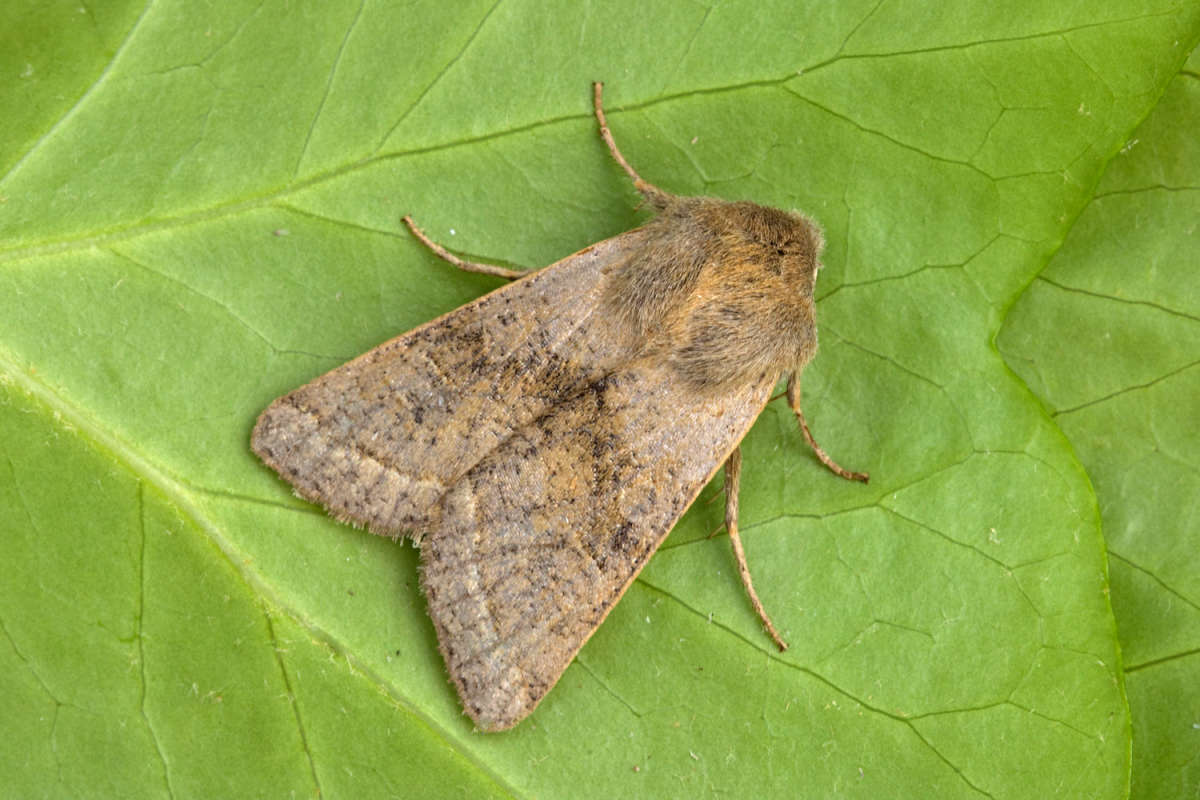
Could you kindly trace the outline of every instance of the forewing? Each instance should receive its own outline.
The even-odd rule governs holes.
[[[422,579],[443,654],[468,714],[485,730],[507,729],[531,712],[627,588],[675,522],[739,442],[767,400],[776,377],[764,375],[757,384],[720,397],[706,399],[690,394],[667,367],[649,365],[616,371],[561,399],[548,413],[516,431],[460,479],[445,495],[440,523],[422,543]]]
[[[423,532],[435,526],[439,499],[458,479],[511,434],[541,416],[563,396],[600,377],[625,358],[628,343],[606,326],[588,322],[600,303],[608,273],[640,244],[641,231],[632,231],[597,244],[383,344],[272,403],[259,418],[252,437],[252,449],[307,499],[321,504],[341,520],[368,526],[375,533]]]

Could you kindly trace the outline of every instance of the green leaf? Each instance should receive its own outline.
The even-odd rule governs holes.
[[[1092,189],[1200,38],[1200,7],[1111,1],[1074,8],[1021,2],[945,8],[881,4],[603,4],[555,14],[532,4],[111,4],[99,7],[11,1],[0,12],[0,550],[1,718],[0,770],[15,796],[677,796],[1124,797],[1131,735],[1101,532],[1113,513],[1087,455],[1044,390],[1049,383],[1090,403],[1139,382],[1187,381],[1187,362],[1157,355],[1120,373],[1053,377],[1082,360],[1067,348],[1039,358],[1039,378],[1011,373],[993,343],[1009,308],[1080,220],[1105,203]],[[786,408],[773,403],[745,440],[742,531],[757,588],[793,648],[777,654],[744,599],[720,525],[721,505],[697,503],[533,716],[508,734],[474,734],[446,678],[417,582],[415,550],[335,523],[297,499],[247,449],[254,417],[274,397],[394,335],[496,287],[496,280],[451,271],[416,244],[399,223],[405,212],[457,253],[503,263],[539,266],[638,223],[637,196],[606,155],[590,115],[590,80],[606,80],[610,122],[630,162],[660,187],[805,209],[824,224],[828,243],[819,288],[822,352],[804,374],[805,406],[815,435],[842,464],[873,473],[869,487],[837,480],[810,456]],[[1187,554],[1132,570],[1113,558],[1117,600],[1124,582],[1187,576]],[[1140,666],[1182,650],[1172,631],[1145,629]],[[1106,256],[1140,232],[1137,218],[1118,214],[1103,233]],[[1162,736],[1187,713],[1145,702],[1134,712]],[[1162,430],[1148,416],[1131,435],[1184,444],[1187,417]],[[1135,702],[1167,673],[1150,667],[1130,675]],[[1169,282],[1164,297],[1137,299],[1195,319]],[[1043,305],[1071,310],[1080,293],[1061,289]],[[1018,309],[1051,285],[1037,280]]]
[[[1007,319],[999,343],[1010,365],[1035,389],[1087,469],[1098,496],[1111,568],[1113,604],[1119,628],[1134,727],[1133,796],[1140,798],[1191,798],[1200,787],[1200,580],[1200,528],[1197,524],[1200,464],[1200,255],[1195,242],[1200,209],[1200,146],[1194,133],[1200,125],[1200,53],[1194,52],[1147,120],[1136,130],[1114,160],[1059,253],[1022,296]]]

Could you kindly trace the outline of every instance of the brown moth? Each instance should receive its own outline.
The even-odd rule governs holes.
[[[398,337],[274,401],[260,416],[251,438],[254,451],[307,499],[325,506],[336,518],[394,538],[410,534],[420,545],[422,583],[442,653],[467,714],[485,731],[507,730],[528,715],[544,697],[704,486],[725,465],[726,521],[742,580],[766,629],[782,650],[786,647],[753,590],[737,530],[739,444],[783,374],[788,374],[787,397],[808,443],[823,463],[842,477],[866,481],[868,476],[839,468],[813,441],[800,410],[797,376],[817,350],[813,292],[823,241],[819,228],[806,216],[752,204],[670,194],[642,180],[619,153],[605,122],[599,82],[594,87],[595,114],[608,149],[658,215],[642,227],[592,245],[540,271],[525,273],[460,260],[429,240],[405,217],[414,234],[441,257],[464,269],[520,279]]]

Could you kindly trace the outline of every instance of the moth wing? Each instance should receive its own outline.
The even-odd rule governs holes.
[[[515,433],[469,471],[445,495],[440,525],[422,541],[422,580],[443,655],[468,714],[485,730],[506,730],[531,712],[625,591],[680,516],[737,445],[767,401],[776,377],[764,375],[756,384],[721,397],[701,398],[688,391],[666,366],[632,367],[599,379]]]
[[[623,342],[604,326],[587,324],[601,300],[603,287],[610,270],[640,246],[642,232],[635,230],[596,244],[393,339],[273,402],[261,415],[252,434],[252,449],[306,499],[322,504],[338,519],[364,525],[374,532],[396,536],[405,531],[423,532],[435,526],[440,498],[475,463],[520,428],[545,413],[564,395],[609,371],[613,363],[625,357]]]

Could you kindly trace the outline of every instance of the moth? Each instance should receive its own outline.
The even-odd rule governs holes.
[[[725,468],[726,523],[742,581],[767,631],[781,649],[787,648],[754,591],[737,529],[740,442],[784,374],[788,376],[786,395],[808,444],[823,463],[843,478],[866,481],[867,475],[843,470],[816,445],[801,414],[798,376],[817,348],[813,293],[823,245],[821,230],[806,216],[753,204],[671,194],[643,180],[618,151],[602,110],[602,83],[594,85],[594,110],[603,141],[656,216],[644,226],[590,246],[545,268],[527,273],[461,260],[427,238],[408,216],[403,221],[438,256],[465,269],[516,280],[372,350],[273,402],[260,416],[252,434],[252,449],[305,499],[321,504],[336,518],[390,537],[411,536],[420,545],[421,581],[442,654],[465,711],[482,731],[504,731],[530,714],[627,589],[675,523],[720,468]]]

